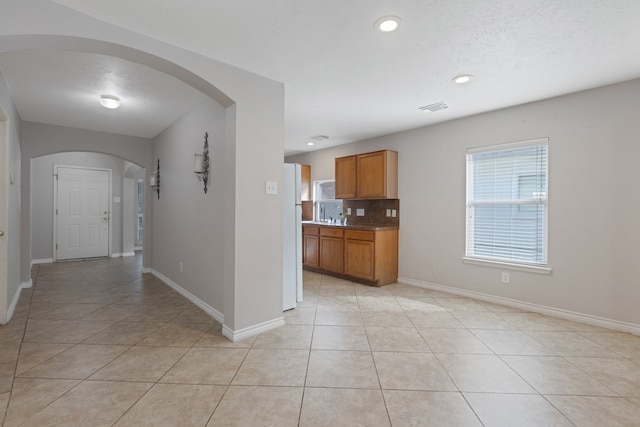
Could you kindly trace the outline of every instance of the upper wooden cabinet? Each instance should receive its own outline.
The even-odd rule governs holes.
[[[311,165],[301,165],[301,201],[312,201],[311,173]]]
[[[390,150],[373,152],[339,158],[335,158],[335,167],[336,199],[352,199],[356,198],[369,199],[383,198],[394,199],[398,198],[398,153]]]
[[[348,157],[335,158],[335,199],[351,199],[356,198],[356,156],[348,156]]]

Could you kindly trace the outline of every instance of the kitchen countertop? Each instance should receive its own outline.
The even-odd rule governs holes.
[[[302,221],[302,225],[308,225],[324,227],[340,228],[358,230],[366,230],[370,231],[383,230],[395,230],[399,229],[398,225],[388,224],[351,224],[347,223],[346,225],[317,221]]]

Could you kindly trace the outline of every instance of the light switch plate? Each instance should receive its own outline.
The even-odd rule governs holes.
[[[391,215],[394,219],[396,217],[397,213],[398,212],[394,209],[392,209],[391,211]]]
[[[277,182],[273,181],[266,181],[265,186],[265,194],[270,195],[277,195],[278,193]]]
[[[356,216],[364,216],[365,214],[365,209],[361,208],[357,208],[356,211]]]
[[[113,202],[116,203],[120,203],[121,201],[121,197],[119,196],[114,196],[114,198]]]
[[[386,209],[386,217],[390,217],[391,215],[391,209]]]
[[[347,215],[351,215],[351,208],[347,208]]]

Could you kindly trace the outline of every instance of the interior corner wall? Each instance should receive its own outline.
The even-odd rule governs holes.
[[[640,252],[638,219],[640,215],[640,180],[637,175],[640,152],[640,103],[640,79],[385,136],[287,158],[287,161],[311,164],[313,180],[333,178],[334,157],[390,148],[399,152],[399,196],[401,208],[399,244],[399,277],[446,286],[636,325],[640,325],[640,288],[637,284],[640,276]],[[501,284],[501,268],[464,264],[461,259],[465,252],[465,156],[467,148],[534,139],[549,137],[548,258],[552,273],[547,275],[511,270],[509,284]]]
[[[6,276],[7,283],[6,289],[0,289],[0,323],[5,323],[10,315],[9,307],[18,295],[22,282],[20,267],[21,259],[21,193],[21,121],[14,104],[3,76],[0,71],[0,108],[4,114],[6,121],[3,127],[6,139],[5,153],[6,162],[1,173],[5,174],[7,208],[5,212],[6,216],[6,224],[0,224],[4,228],[6,243],[6,263],[7,267]]]
[[[160,160],[160,198],[153,197],[153,249],[152,268],[218,312],[224,315],[224,263],[225,253],[224,240],[225,228],[224,224],[225,162],[225,110],[213,100],[207,99],[156,137],[153,142],[153,158]],[[204,192],[204,185],[194,173],[194,154],[203,152],[205,133],[208,133],[210,168],[207,193]]]
[[[106,154],[79,152],[71,152],[67,153],[59,153],[31,159],[31,171],[32,181],[31,192],[32,196],[31,205],[32,254],[34,260],[46,260],[54,258],[53,250],[54,210],[54,165],[86,167],[87,168],[111,169],[111,220],[110,229],[111,239],[110,254],[120,254],[124,251],[122,246],[123,226],[122,204],[123,174],[123,163],[121,159]],[[115,202],[117,197],[121,202]]]

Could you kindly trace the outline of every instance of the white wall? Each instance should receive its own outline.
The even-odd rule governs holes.
[[[44,260],[53,258],[54,200],[54,165],[73,166],[103,169],[111,169],[112,173],[111,192],[111,217],[110,234],[111,239],[110,254],[120,254],[124,252],[122,244],[123,230],[123,171],[124,161],[116,157],[97,153],[76,152],[60,153],[35,158],[31,160],[31,204],[32,256],[34,260]],[[120,204],[113,201],[116,197],[120,198]]]
[[[640,79],[628,82],[448,122],[374,139],[291,157],[285,160],[312,164],[312,179],[333,178],[334,157],[381,149],[390,149],[399,151],[400,245],[399,276],[410,281],[438,284],[461,290],[476,292],[640,326],[640,288],[638,282],[640,275],[640,226],[640,180],[638,176],[640,121]],[[501,284],[501,268],[463,264],[465,233],[465,152],[467,148],[540,138],[549,137],[549,263],[552,269],[551,276],[510,270],[510,284]]]
[[[0,224],[0,228],[4,229],[5,234],[7,254],[6,259],[7,269],[6,273],[7,281],[6,287],[2,286],[0,290],[0,323],[5,323],[11,314],[11,306],[17,301],[22,283],[20,271],[21,254],[21,200],[20,196],[22,184],[21,179],[21,156],[20,135],[21,121],[11,98],[3,75],[0,72],[0,109],[4,115],[2,119],[6,119],[4,128],[6,140],[2,158],[7,159],[0,170],[4,177],[1,181],[5,186],[5,191],[7,204],[5,212],[6,224]],[[10,182],[10,175],[15,179],[12,185]],[[29,284],[28,279],[24,283],[24,287]]]
[[[225,315],[224,298],[224,204],[225,178],[224,174],[225,132],[225,109],[209,98],[154,139],[153,157],[160,160],[160,198],[153,197],[153,268],[221,314]],[[194,172],[194,154],[202,153],[205,131],[209,136],[210,173],[207,194],[203,190],[203,183],[198,181]],[[183,271],[179,272],[182,261]]]

